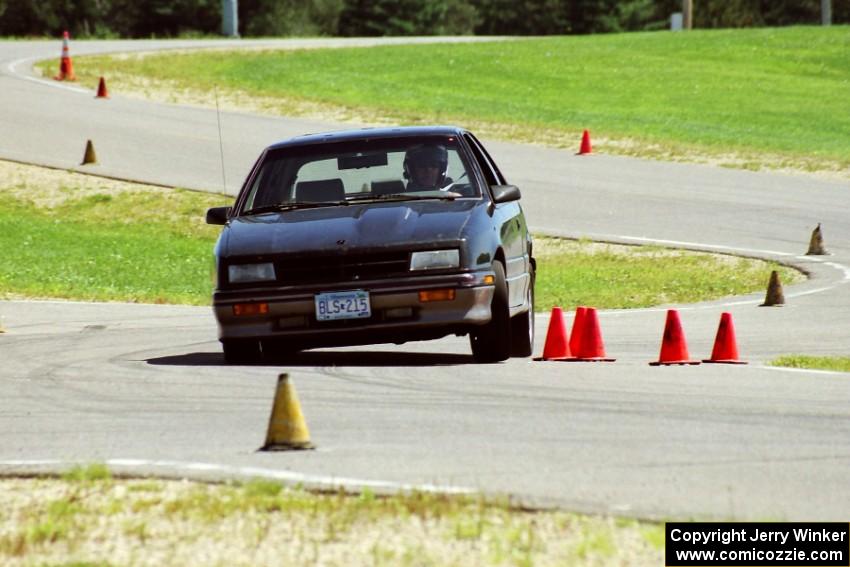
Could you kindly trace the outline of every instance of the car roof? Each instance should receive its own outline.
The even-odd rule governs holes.
[[[397,138],[432,136],[462,136],[465,130],[456,126],[410,126],[412,127],[368,128],[346,130],[309,134],[296,137],[273,144],[267,149],[276,149],[326,143],[346,142],[363,140]]]

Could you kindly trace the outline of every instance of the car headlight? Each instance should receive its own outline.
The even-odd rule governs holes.
[[[265,263],[232,265],[228,266],[228,281],[231,283],[245,283],[276,280],[274,265],[270,262]]]
[[[456,248],[452,250],[442,250],[419,252],[412,253],[410,261],[410,270],[426,270],[455,268],[459,267],[459,252]]]

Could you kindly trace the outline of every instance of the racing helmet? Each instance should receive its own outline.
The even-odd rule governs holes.
[[[412,169],[431,166],[436,166],[439,170],[437,182],[438,187],[442,186],[447,174],[448,160],[448,153],[444,145],[437,144],[423,144],[412,148],[407,151],[403,163],[404,177],[409,180],[413,180]]]

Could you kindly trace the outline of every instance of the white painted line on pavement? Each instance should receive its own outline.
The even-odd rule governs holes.
[[[617,236],[617,238],[642,242],[660,244],[717,250],[721,250],[733,252],[740,252],[763,255],[788,256],[794,256],[794,254],[783,252],[725,246],[691,242],[649,238],[630,236]]]
[[[135,468],[161,468],[192,472],[215,472],[229,476],[258,477],[279,480],[297,484],[335,488],[359,489],[370,488],[397,491],[413,491],[448,494],[470,494],[478,492],[471,488],[447,485],[399,483],[390,481],[371,480],[308,474],[260,467],[238,467],[209,463],[187,462],[168,460],[156,460],[118,458],[104,460],[108,467]],[[0,461],[0,467],[72,466],[81,464],[78,462],[49,459],[39,460],[8,460]]]
[[[787,297],[800,297],[819,293],[831,290],[842,284],[847,283],[847,280],[842,280],[831,286],[823,287],[804,291],[788,293],[783,294]]]
[[[164,304],[133,302],[105,301],[89,301],[66,299],[33,299],[24,298],[20,299],[9,300],[18,303],[33,303],[44,304],[67,305],[109,306],[152,306],[156,305],[161,306]],[[171,307],[183,307],[187,308],[200,306],[195,306],[183,304],[172,304]]]
[[[843,271],[844,275],[844,281],[850,281],[850,267],[845,266],[834,262],[824,262],[824,264],[835,268],[841,271]]]
[[[62,461],[53,459],[44,459],[42,460],[16,460],[0,461],[0,466],[34,466],[57,465],[62,463]]]
[[[90,90],[65,84],[49,79],[42,79],[21,73],[17,69],[18,65],[39,60],[44,57],[30,57],[10,62],[7,66],[7,70],[13,76],[43,85],[62,89],[78,93],[91,94]]]
[[[755,256],[763,256],[770,255],[787,257],[792,256],[799,261],[814,261],[833,268],[843,273],[842,279],[830,285],[808,290],[786,293],[785,296],[789,298],[800,297],[829,291],[839,286],[850,282],[850,267],[834,262],[829,262],[817,257],[775,251],[706,244],[702,243],[649,238],[624,235],[605,235],[595,234],[594,237],[598,239],[616,241],[634,241],[651,244],[660,244],[699,249],[738,252]],[[683,306],[678,308],[678,311],[708,309],[713,309],[719,307],[728,307],[757,304],[761,303],[763,299],[750,299],[748,300],[739,300],[718,304],[711,303],[707,305]],[[599,314],[618,315],[627,315],[635,313],[667,312],[667,308],[638,308],[625,310],[600,310]],[[549,230],[553,235],[559,232]],[[545,231],[548,229],[539,229]]]
[[[768,370],[788,372],[804,373],[828,375],[844,375],[850,377],[850,373],[846,372],[814,369],[783,367],[765,365],[765,366],[760,367]]]

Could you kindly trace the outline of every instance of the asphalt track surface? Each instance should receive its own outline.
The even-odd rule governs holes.
[[[474,365],[465,339],[304,352],[284,365],[224,366],[213,320],[209,308],[146,305],[3,301],[0,310],[7,332],[0,336],[0,473],[58,470],[73,463],[106,462],[119,472],[207,478],[264,476],[312,486],[369,486],[378,491],[410,488],[507,494],[526,504],[655,518],[715,518],[846,521],[850,510],[850,383],[846,374],[772,369],[762,363],[784,353],[848,354],[850,343],[850,195],[847,183],[800,175],[769,174],[596,155],[579,157],[568,151],[490,141],[487,145],[509,179],[521,187],[529,224],[539,232],[636,243],[653,242],[770,258],[796,265],[812,273],[807,283],[785,288],[786,307],[759,308],[763,293],[679,307],[692,357],[708,357],[721,311],[732,311],[744,366],[648,367],[658,355],[666,308],[604,312],[599,315],[607,350],[617,363],[544,363],[518,359],[496,365]],[[101,165],[77,168],[97,174],[212,191],[221,190],[217,120],[213,110],[138,101],[113,92],[110,101],[94,100],[92,91],[31,77],[32,60],[59,55],[59,42],[0,42],[0,158],[76,169],[87,138],[94,140]],[[262,146],[291,135],[349,127],[298,119],[223,113],[227,190],[234,193]],[[290,453],[257,453],[263,441],[278,372],[292,374],[317,451]],[[72,54],[183,47],[187,42],[72,42]],[[812,228],[821,221],[830,256],[804,256]],[[545,313],[537,318],[538,353],[547,323]],[[345,42],[274,42],[311,47]]]

